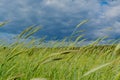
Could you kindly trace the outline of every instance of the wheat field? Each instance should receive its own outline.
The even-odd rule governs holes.
[[[6,46],[1,44],[0,47],[0,80],[120,80],[120,45],[118,44],[114,44],[114,42],[110,45],[97,45],[99,44],[99,40],[97,40],[92,43],[88,45],[79,47],[75,47],[75,43],[77,43],[81,37],[82,36],[77,37],[74,42],[64,47],[56,47],[54,46],[59,45],[56,43],[53,45],[54,47],[38,47],[35,45],[33,44],[37,41],[34,39],[30,40],[27,44],[24,40],[22,42],[21,39],[26,39],[28,38],[33,34],[40,29],[42,28],[38,27],[31,26],[23,31],[21,34],[16,37],[17,38],[16,42],[14,42]],[[42,43],[43,40],[41,38],[40,42]],[[64,40],[60,43],[63,44],[64,44]],[[2,26],[7,23],[3,23],[5,24],[1,24],[1,26]],[[78,25],[77,28],[79,28]]]

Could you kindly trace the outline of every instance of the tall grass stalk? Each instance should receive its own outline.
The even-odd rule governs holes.
[[[18,36],[19,39],[15,42],[12,43],[7,46],[1,45],[0,48],[0,80],[32,80],[40,78],[43,79],[43,78],[49,80],[120,80],[120,76],[119,72],[120,68],[120,56],[118,55],[113,55],[113,53],[119,53],[119,44],[103,45],[99,45],[102,40],[103,42],[104,38],[100,38],[88,45],[77,47],[76,48],[76,44],[79,42],[80,43],[84,42],[84,39],[82,40],[83,35],[79,35],[79,37],[75,38],[73,42],[70,43],[66,46],[60,47],[56,47],[59,45],[63,45],[69,40],[65,39],[60,42],[56,41],[57,42],[53,44],[54,47],[37,47],[41,45],[42,46],[42,41],[43,43],[45,38],[41,38],[38,42],[36,38],[30,39],[31,40],[26,43],[27,42],[23,42],[36,32],[42,28],[38,27],[32,26],[25,30],[19,35]],[[73,32],[73,33],[83,24],[87,22],[87,20],[86,20],[79,24],[78,24],[76,28]],[[25,39],[22,43],[21,39]],[[35,44],[37,43],[38,45]],[[72,44],[72,48],[71,46]]]

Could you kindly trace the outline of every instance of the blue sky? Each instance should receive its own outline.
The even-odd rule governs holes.
[[[35,24],[39,25],[43,27],[43,29],[36,33],[34,36],[40,38],[40,37],[47,36],[47,40],[59,40],[65,37],[70,35],[77,24],[79,24],[82,20],[89,19],[89,22],[79,28],[78,30],[82,30],[86,31],[80,34],[85,34],[85,38],[89,40],[93,40],[99,37],[108,36],[109,36],[109,39],[119,39],[120,37],[120,0],[75,0],[0,0],[0,22],[7,20],[10,20],[11,22],[5,26],[0,28],[0,38],[3,39],[10,39],[18,34],[27,27],[32,25]]]

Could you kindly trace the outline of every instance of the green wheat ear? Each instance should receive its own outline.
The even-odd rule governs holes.
[[[90,20],[87,19],[85,20],[84,20],[77,25],[76,28],[78,28],[82,25],[88,22]]]
[[[114,54],[116,55],[120,55],[120,43],[115,47]]]
[[[3,21],[5,22],[0,22],[0,27],[2,27],[10,22],[11,21]]]

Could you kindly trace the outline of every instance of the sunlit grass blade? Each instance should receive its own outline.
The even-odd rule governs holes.
[[[116,55],[120,55],[120,43],[115,47],[114,54]]]
[[[25,36],[25,40],[26,39],[35,33],[41,29],[41,27],[37,27],[35,28],[29,33]]]
[[[77,25],[76,28],[78,28],[82,25],[88,22],[90,20],[86,19],[88,20],[84,20]]]
[[[0,27],[2,27],[10,22],[11,21],[5,21],[0,23]]]
[[[82,78],[91,74],[92,73],[96,72],[96,71],[105,67],[111,64],[111,62],[109,63],[107,63],[97,67],[89,71],[82,76]]]
[[[19,75],[17,75],[7,79],[8,80],[15,80],[19,79],[24,75],[21,74]]]
[[[27,33],[33,29],[34,27],[35,26],[31,26],[29,27],[23,31],[21,33],[18,37],[21,38]]]
[[[70,37],[70,41],[71,39],[76,33],[78,28],[89,21],[88,19],[86,20],[84,20],[77,25],[73,31]]]

